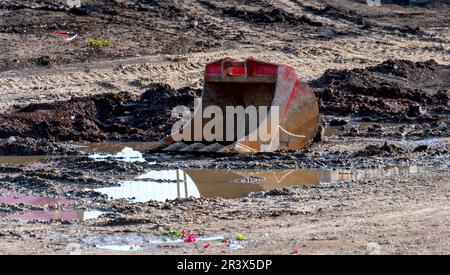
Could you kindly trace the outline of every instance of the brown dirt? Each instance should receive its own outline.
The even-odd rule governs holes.
[[[439,114],[444,114],[444,120],[449,112],[450,80],[450,66],[439,65],[433,60],[416,63],[404,60],[389,60],[377,65],[363,69],[341,70],[329,70],[320,78],[310,83],[312,87],[316,89],[316,93],[319,99],[321,113],[345,116],[349,115],[368,116],[375,118],[381,118],[385,121],[402,121],[414,119],[421,121],[431,120],[430,116],[419,112],[419,107],[425,111],[436,111],[436,120],[439,120]],[[417,106],[417,112],[410,111],[412,106]]]
[[[171,115],[171,111],[175,106],[182,105],[193,107],[193,99],[201,95],[201,90],[189,88],[173,89],[169,85],[157,84],[150,84],[141,88],[146,91],[138,98],[131,94],[123,92],[76,98],[61,102],[30,105],[10,113],[0,114],[0,138],[8,138],[14,136],[57,141],[143,140],[157,140],[169,135],[172,124],[176,121]],[[441,121],[448,126],[450,85],[447,81],[450,77],[450,66],[440,65],[433,61],[421,62],[416,63],[402,60],[388,60],[378,65],[364,69],[340,70],[329,70],[320,78],[310,83],[319,99],[320,110],[322,114],[343,116],[354,115],[361,117],[371,117],[371,120],[406,122],[432,122]],[[440,134],[447,135],[447,130]]]
[[[95,161],[88,157],[60,158],[33,164],[0,164],[0,184],[4,189],[24,194],[73,198],[77,203],[70,207],[55,205],[35,206],[27,204],[11,205],[0,202],[0,254],[67,254],[134,253],[156,254],[208,253],[223,254],[292,254],[295,247],[302,254],[368,254],[374,242],[380,254],[448,254],[450,250],[449,235],[449,157],[448,128],[450,17],[449,1],[438,1],[425,5],[400,5],[384,3],[382,7],[368,7],[364,0],[304,0],[257,1],[149,0],[104,1],[83,0],[84,7],[68,10],[47,1],[23,0],[0,1],[0,139],[0,154],[64,154],[71,151],[70,144],[61,144],[53,141],[118,139],[127,140],[156,139],[166,135],[172,121],[168,119],[168,109],[179,103],[191,103],[202,83],[204,64],[227,56],[243,59],[249,57],[293,66],[302,80],[312,83],[321,102],[323,121],[343,128],[338,134],[328,137],[304,151],[232,157],[144,154],[149,163],[130,163],[111,160]],[[181,199],[165,202],[130,203],[126,200],[110,200],[95,191],[85,189],[94,186],[115,186],[120,179],[132,178],[152,168],[168,169],[185,167],[239,169],[245,167],[256,169],[291,168],[345,168],[390,167],[401,163],[428,166],[425,173],[386,176],[375,180],[359,179],[333,184],[293,187],[252,193],[240,199]],[[210,249],[203,248],[204,242],[150,245],[144,240],[158,236],[170,228],[187,230],[199,236],[221,234],[231,238],[235,233],[244,233],[249,240],[248,248],[237,250],[212,245]],[[108,212],[97,219],[82,221],[20,222],[4,218],[7,214],[47,210],[65,211],[70,209],[100,209]],[[101,249],[95,246],[96,240],[109,239],[138,241],[148,246],[142,251],[119,252]],[[56,29],[77,32],[80,37],[67,43],[49,34]],[[101,48],[91,45],[90,40],[110,38],[110,44]],[[402,121],[401,126],[392,131],[381,122]],[[355,128],[355,118],[372,124]]]
[[[32,104],[12,113],[0,114],[0,138],[7,138],[14,136],[57,141],[90,141],[113,140],[150,140],[162,138],[170,133],[171,125],[175,122],[171,118],[171,111],[173,107],[180,105],[193,105],[193,98],[200,95],[198,90],[187,88],[175,90],[166,85],[154,84],[146,88],[146,92],[139,98],[128,93],[111,93],[86,97],[74,98],[72,100],[53,103],[37,104]]]

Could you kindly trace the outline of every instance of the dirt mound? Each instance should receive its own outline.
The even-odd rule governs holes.
[[[171,112],[173,108],[180,105],[193,107],[194,98],[200,96],[202,90],[187,88],[182,88],[178,90],[174,90],[166,85],[152,84],[146,92],[142,94],[140,101],[135,110],[136,116],[133,126],[142,129],[151,130],[150,135],[154,138],[160,138],[169,134],[172,126],[176,121],[177,119],[171,117]]]
[[[396,121],[409,120],[413,118],[420,120],[430,120],[430,113],[444,114],[449,112],[449,98],[450,84],[448,80],[450,76],[450,66],[439,65],[433,60],[416,63],[404,60],[388,60],[378,65],[364,69],[340,70],[327,70],[322,77],[309,83],[316,91],[319,101],[321,112],[326,114],[345,115],[373,116]]]
[[[235,17],[251,23],[282,23],[301,24],[305,24],[313,26],[322,26],[322,23],[314,21],[309,18],[305,16],[299,17],[280,9],[276,8],[268,9],[248,10],[238,7],[229,7],[223,9],[222,13],[223,15]]]
[[[170,119],[170,111],[177,105],[192,106],[194,97],[199,95],[199,91],[188,88],[184,88],[177,90],[172,89],[168,86],[158,84],[154,84],[139,98],[128,93],[110,93],[86,97],[75,98],[71,100],[47,104],[33,104],[14,112],[0,115],[0,138],[8,138],[12,136],[25,137],[55,141],[76,141],[85,140],[89,141],[112,140],[137,140],[158,139],[168,134],[173,123]]]

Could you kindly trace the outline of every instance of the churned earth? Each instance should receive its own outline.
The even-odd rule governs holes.
[[[420,5],[405,5],[397,1],[383,1],[382,7],[368,7],[364,1],[335,0],[275,1],[165,1],[83,1],[83,7],[69,9],[49,1],[0,1],[0,254],[99,254],[104,253],[157,254],[448,254],[450,250],[449,114],[450,68],[450,10],[446,0]],[[203,65],[225,56],[258,59],[293,66],[301,79],[312,87],[318,99],[324,131],[310,148],[298,151],[227,156],[223,155],[154,152],[147,149],[148,143],[166,136],[175,120],[170,116],[172,108],[178,105],[193,106],[193,99],[201,95]],[[79,36],[69,43],[50,34],[56,30],[75,32]],[[109,41],[99,48],[99,41]]]

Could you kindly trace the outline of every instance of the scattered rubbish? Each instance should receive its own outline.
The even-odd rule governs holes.
[[[247,240],[247,237],[246,236],[241,234],[237,234],[236,236],[236,240],[239,241],[243,241]]]
[[[293,254],[298,255],[300,255],[300,251],[299,248],[294,248],[293,253]]]
[[[206,249],[210,248],[210,244],[208,243],[204,245],[203,248]]]
[[[172,237],[182,237],[183,235],[183,233],[182,232],[171,229],[169,230],[167,230],[164,234],[165,236]]]
[[[55,31],[50,34],[53,36],[59,38],[63,38],[64,43],[65,42],[69,42],[73,40],[78,37],[78,34],[73,32],[61,31]]]
[[[194,234],[190,234],[188,235],[184,238],[184,242],[190,243],[192,242],[196,242],[197,240],[196,236]]]

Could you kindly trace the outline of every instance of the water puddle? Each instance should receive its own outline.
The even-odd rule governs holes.
[[[50,161],[59,157],[57,156],[0,156],[0,165],[26,165],[30,167],[32,169],[37,169],[44,168],[46,167],[51,166],[57,163],[56,161]]]
[[[74,149],[77,149],[82,152],[90,154],[94,154],[96,153],[114,155],[121,152],[125,148],[130,148],[134,151],[143,152],[147,151],[150,147],[151,143],[147,142],[96,142],[94,143],[88,143],[74,146]]]
[[[104,212],[95,210],[88,211],[82,210],[31,210],[33,211],[16,212],[11,214],[3,215],[3,218],[12,220],[29,221],[40,221],[63,220],[67,221],[80,220],[86,220],[98,218]],[[76,201],[65,198],[58,198],[44,197],[33,195],[23,195],[9,192],[4,190],[0,190],[0,203],[15,206],[25,205],[38,207],[55,206],[68,206],[76,204]]]
[[[71,221],[82,220],[89,220],[98,218],[104,212],[96,210],[89,211],[77,210],[66,210],[62,211],[54,210],[49,211],[29,211],[21,213],[16,213],[10,214],[5,216],[5,219],[13,220],[17,220],[26,222],[35,221],[39,221],[43,222],[55,220]]]
[[[117,251],[130,251],[153,250],[155,247],[167,245],[178,245],[189,244],[182,238],[176,238],[164,236],[158,236],[151,234],[128,232],[121,233],[103,234],[93,234],[83,239],[83,246],[94,247],[101,249]],[[195,242],[224,248],[237,249],[243,249],[251,244],[247,241],[235,241],[232,235],[230,241],[224,242],[227,238],[221,235],[211,235],[209,236],[197,236]]]
[[[58,198],[44,197],[32,195],[22,195],[0,190],[0,203],[11,205],[16,205],[20,204],[37,206],[56,205],[68,205],[75,204],[75,201],[64,198]]]
[[[269,170],[201,170],[197,169],[177,170],[159,170],[150,171],[133,179],[120,182],[120,186],[94,189],[113,199],[127,199],[133,202],[145,202],[151,200],[161,201],[191,197],[203,197],[207,198],[220,197],[228,199],[242,197],[251,192],[271,190],[277,188],[302,185],[314,185],[365,179],[374,179],[397,175],[417,174],[426,171],[426,167],[414,166],[406,166],[404,167],[396,167],[375,169],[353,170],[343,169],[337,170],[315,169]]]

